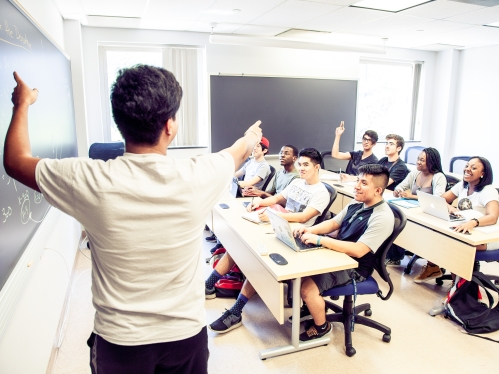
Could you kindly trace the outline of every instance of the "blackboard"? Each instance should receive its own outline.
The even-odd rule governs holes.
[[[70,61],[23,13],[7,0],[0,0],[0,155],[2,160],[5,137],[10,122],[12,111],[11,94],[16,84],[13,78],[13,71],[17,71],[23,80],[31,87],[39,90],[38,101],[29,109],[29,134],[33,156],[45,158],[60,158],[77,156],[77,148],[72,91]],[[5,172],[2,162],[0,168],[0,287],[2,288],[49,209],[49,205],[41,194],[11,179]]]
[[[223,76],[211,75],[210,80],[211,120],[211,143],[212,153],[228,147],[243,134],[246,129],[257,120],[261,120],[263,133],[270,141],[270,149],[268,154],[278,154],[281,147],[286,144],[291,144],[298,148],[313,147],[322,152],[331,150],[335,135],[335,129],[344,120],[346,129],[341,139],[340,151],[354,150],[357,91],[357,81],[352,80],[241,76]]]

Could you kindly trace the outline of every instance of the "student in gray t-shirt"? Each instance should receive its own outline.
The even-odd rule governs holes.
[[[273,181],[272,187],[267,191],[263,191],[253,186],[248,187],[243,190],[243,196],[255,196],[263,198],[269,197],[279,193],[291,183],[294,179],[300,177],[295,167],[295,163],[297,159],[298,153],[297,148],[291,145],[284,145],[281,149],[279,154],[280,164],[284,168],[277,172]]]
[[[254,186],[259,189],[262,188],[270,172],[270,167],[264,156],[268,152],[269,144],[268,138],[262,137],[261,142],[256,145],[252,153],[253,157],[252,159],[244,164],[242,168],[235,173],[235,177],[238,178],[244,176],[244,180],[239,182],[239,186],[243,188]]]

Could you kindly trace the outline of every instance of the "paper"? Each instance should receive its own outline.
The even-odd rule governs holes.
[[[266,209],[260,209],[250,212],[246,213],[242,215],[242,218],[250,221],[254,223],[261,224],[268,224],[271,222],[265,222],[260,220],[259,218],[259,214]]]
[[[320,175],[320,178],[321,180],[340,181],[340,179],[341,179],[339,174],[331,173],[324,173]]]
[[[483,217],[483,214],[478,211],[470,209],[468,210],[460,210],[457,212],[455,213],[461,216],[465,219],[465,222],[467,222],[475,218],[477,219]]]

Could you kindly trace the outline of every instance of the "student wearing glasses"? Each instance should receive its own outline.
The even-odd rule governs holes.
[[[341,160],[350,160],[345,171],[346,175],[342,176],[342,180],[347,181],[348,175],[352,176],[357,176],[359,167],[365,164],[373,164],[378,162],[378,158],[373,153],[373,148],[376,144],[378,139],[378,134],[372,130],[367,130],[362,137],[362,144],[363,150],[344,152],[339,152],[339,147],[340,139],[345,130],[344,125],[344,121],[341,121],[340,126],[336,128],[336,134],[331,153],[333,158]],[[355,178],[351,178],[351,180],[356,180]]]

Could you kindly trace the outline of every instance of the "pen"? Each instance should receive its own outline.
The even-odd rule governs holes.
[[[250,210],[254,209],[253,208],[253,203],[254,197],[252,197],[251,202],[251,206]]]

